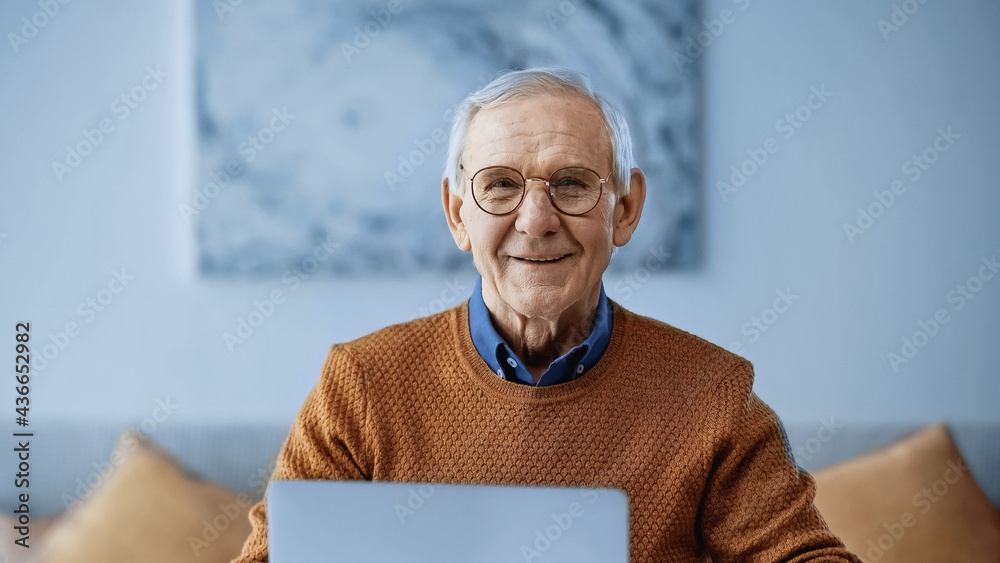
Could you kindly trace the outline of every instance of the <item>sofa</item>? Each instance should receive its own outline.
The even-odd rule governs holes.
[[[48,424],[35,428],[31,440],[30,549],[15,546],[17,498],[11,493],[4,496],[5,528],[0,560],[15,561],[228,561],[248,533],[247,509],[263,495],[275,458],[289,429],[284,424],[183,426],[169,420],[162,423],[144,421],[127,430],[113,425]],[[831,419],[785,425],[788,441],[800,467],[813,473],[817,481],[817,505],[830,525],[865,561],[1000,561],[1000,423],[959,423],[944,425],[863,424]],[[927,551],[928,541],[940,546],[938,551]]]

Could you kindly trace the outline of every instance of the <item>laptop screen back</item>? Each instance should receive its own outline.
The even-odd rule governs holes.
[[[628,500],[620,490],[549,487],[414,484],[358,481],[274,481],[268,487],[267,500],[270,562],[275,563],[304,563],[341,561],[355,563],[379,562],[490,563],[528,562],[553,563],[628,563]]]

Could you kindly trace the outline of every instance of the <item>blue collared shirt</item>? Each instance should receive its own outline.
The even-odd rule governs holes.
[[[482,296],[482,279],[479,275],[469,301],[469,324],[472,340],[479,354],[497,375],[506,380],[536,386],[544,386],[571,381],[581,376],[597,362],[608,346],[611,334],[613,313],[602,282],[594,325],[591,333],[586,340],[552,362],[536,384],[531,375],[522,362],[497,332],[491,321],[489,313]]]

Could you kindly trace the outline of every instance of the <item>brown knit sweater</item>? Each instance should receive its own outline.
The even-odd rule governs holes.
[[[625,490],[630,502],[631,561],[636,562],[696,562],[709,553],[714,562],[857,561],[827,528],[812,504],[815,485],[809,475],[798,471],[786,451],[775,414],[752,392],[753,371],[749,362],[714,345],[661,322],[629,312],[613,301],[613,330],[607,350],[592,369],[574,382],[537,388],[505,381],[492,372],[472,344],[466,302],[436,315],[387,327],[351,342],[332,346],[318,382],[299,412],[278,459],[272,479],[312,479],[614,487]],[[250,511],[253,530],[237,563],[267,562],[267,527],[264,501]]]

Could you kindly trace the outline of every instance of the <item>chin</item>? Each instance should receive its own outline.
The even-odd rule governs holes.
[[[563,292],[553,288],[537,288],[517,292],[508,302],[518,312],[528,317],[536,317],[551,318],[559,315],[569,306],[565,302]]]

